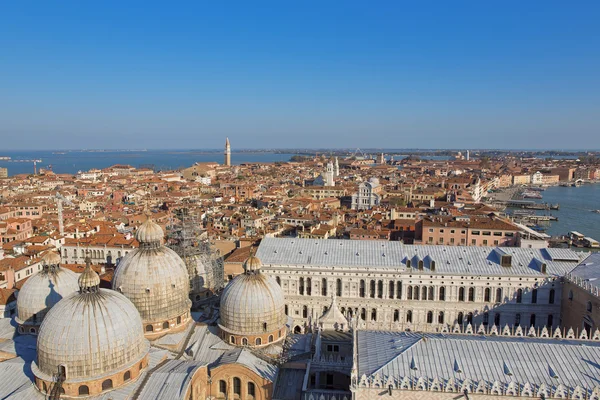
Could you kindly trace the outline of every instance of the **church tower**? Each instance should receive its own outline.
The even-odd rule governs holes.
[[[226,138],[226,141],[224,155],[224,165],[227,166],[231,166],[231,150],[230,143],[228,138]]]
[[[334,180],[334,169],[332,161],[327,162],[327,167],[325,177],[325,186],[333,186],[335,185]]]
[[[334,174],[335,177],[338,177],[339,175],[339,168],[338,157],[335,157]]]

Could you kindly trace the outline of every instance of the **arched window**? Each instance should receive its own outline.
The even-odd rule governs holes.
[[[459,301],[465,301],[465,291],[464,287],[460,287],[459,289],[458,298]]]
[[[127,381],[131,379],[131,373],[130,371],[126,371],[123,376],[123,381]]]
[[[277,276],[276,279],[277,284],[280,286],[281,286],[281,280],[279,276]]]
[[[89,395],[89,387],[86,385],[81,385],[80,387],[79,385],[78,394],[81,395]]]
[[[163,324],[162,328],[164,329],[168,329],[169,327],[169,322],[167,321],[166,320]]]
[[[258,337],[257,339],[256,337],[255,344],[256,346],[257,344],[257,346],[262,344],[262,341],[260,337]]]
[[[432,311],[428,311],[427,314],[427,323],[432,324],[433,322],[433,315]]]
[[[418,263],[418,268],[419,270],[423,270],[424,264],[422,260],[419,260]]]
[[[247,387],[247,392],[248,396],[250,396],[254,397],[255,395],[255,384],[252,382],[248,382]]]
[[[406,317],[406,321],[409,323],[412,323],[412,312],[413,311],[409,310],[408,309]]]
[[[235,344],[236,342],[236,341],[234,336],[230,336],[230,342],[231,344]]]
[[[491,292],[490,288],[485,288],[484,293],[484,302],[490,302],[490,292]]]
[[[177,319],[177,325],[181,324],[182,319],[181,316],[178,316]]]
[[[312,282],[311,278],[307,278],[307,282],[306,291],[307,295],[309,295],[309,297],[312,293]]]
[[[365,296],[365,280],[360,280],[360,291],[359,296],[362,298],[366,297]]]
[[[412,261],[408,260],[406,262],[406,268],[411,268],[411,262]]]
[[[430,263],[430,267],[431,271],[435,271],[436,265],[434,260],[431,260]]]
[[[342,283],[341,279],[338,278],[336,281],[336,296],[341,297],[342,295]]]
[[[227,393],[227,385],[226,381],[222,380],[220,380],[219,383],[219,392],[224,395],[228,394]]]
[[[288,306],[287,303],[284,307],[284,311],[285,315],[289,315],[288,312]]]
[[[475,297],[475,289],[474,287],[470,287],[468,293],[468,300],[471,302],[473,302]]]
[[[263,327],[263,332],[266,332],[267,330],[267,323],[265,322],[264,321],[262,325]]]
[[[304,295],[304,279],[302,276],[299,280],[299,295]]]
[[[434,289],[433,287],[429,287],[428,300],[432,301],[433,299],[434,301]]]
[[[383,281],[381,280],[379,280],[377,286],[377,297],[379,298],[383,298]]]
[[[371,280],[370,283],[370,296],[371,298],[375,298],[375,294],[376,286],[375,280]]]
[[[235,377],[233,379],[233,388],[234,394],[241,396],[241,381],[239,378]]]
[[[58,371],[59,375],[65,378],[65,379],[67,378],[67,374],[66,367],[63,365],[59,365],[58,367]]]
[[[419,300],[420,294],[420,290],[418,286],[415,286],[413,289],[413,300]]]
[[[444,312],[442,311],[440,311],[438,315],[438,322],[439,324],[443,324],[444,322]]]
[[[308,316],[308,309],[306,305],[304,306],[303,307],[302,314],[303,318],[307,318]]]
[[[395,309],[397,310],[394,310],[393,319],[394,322],[398,322],[399,320],[399,310]]]
[[[457,323],[461,325],[463,324],[463,313],[461,312],[459,312],[457,316]]]
[[[531,302],[532,304],[536,304],[537,302],[537,289],[533,289],[531,293]]]
[[[443,286],[439,288],[439,301],[445,301],[445,286],[444,288]]]
[[[522,293],[523,293],[522,289],[519,288],[517,291],[516,298],[516,303],[521,303],[522,301]]]
[[[536,316],[535,314],[531,314],[530,319],[530,326],[535,326],[536,324]]]
[[[500,327],[500,313],[495,313],[494,318],[494,325],[497,325],[495,326]]]
[[[113,383],[111,379],[107,379],[102,382],[102,391],[108,390],[113,388]]]
[[[399,299],[401,299],[402,295],[402,282],[397,282],[396,294],[396,298]]]
[[[551,289],[549,292],[549,304],[554,304],[555,300],[555,289]]]
[[[322,281],[322,285],[321,289],[322,293],[322,296],[327,296],[327,282],[326,278],[323,278]]]
[[[496,291],[496,297],[495,302],[497,303],[501,303],[502,301],[502,288],[497,288]]]
[[[428,287],[424,286],[422,288],[422,297],[421,295],[422,300],[427,300],[427,288]]]
[[[472,314],[471,312],[467,314],[467,322],[468,324],[472,324],[473,322],[473,312]]]
[[[301,334],[302,332],[302,328],[300,326],[296,326],[294,329],[294,333],[297,334]]]
[[[388,284],[388,291],[389,289],[388,297],[389,299],[393,299],[394,298],[394,294],[395,282],[393,281],[389,281]]]
[[[586,304],[586,308],[587,312],[592,312],[592,305],[591,301],[588,301]]]
[[[273,335],[269,335],[268,340],[269,343],[272,343],[274,339]]]
[[[408,286],[407,297],[408,300],[411,300],[413,296],[413,290],[412,286]]]
[[[371,312],[371,321],[376,321],[377,319],[377,311],[374,307]]]
[[[146,325],[146,329],[145,327],[146,332],[152,332],[153,330],[153,326],[151,325]]]
[[[483,315],[483,325],[487,326],[489,323],[489,313],[487,312],[486,311]]]
[[[517,313],[515,316],[515,326],[519,326],[521,321],[521,314]]]
[[[242,344],[243,346],[247,346],[248,344],[248,339],[244,337],[243,339],[242,337]]]

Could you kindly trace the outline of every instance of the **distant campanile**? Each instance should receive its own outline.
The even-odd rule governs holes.
[[[225,166],[231,166],[231,150],[230,143],[228,138],[226,138],[226,141],[224,155],[224,162]]]

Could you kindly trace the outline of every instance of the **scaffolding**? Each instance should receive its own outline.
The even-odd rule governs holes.
[[[208,239],[206,232],[202,229],[197,216],[185,207],[174,212],[167,229],[167,245],[183,259],[187,267],[190,280],[190,298],[195,303],[207,299],[220,292],[224,286],[224,277],[223,258]]]

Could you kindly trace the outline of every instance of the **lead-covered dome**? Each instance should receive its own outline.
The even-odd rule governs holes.
[[[189,321],[190,315],[189,311],[191,304],[189,297],[189,278],[186,265],[180,257],[172,250],[163,245],[163,229],[149,217],[139,228],[136,236],[139,242],[139,248],[128,253],[118,265],[112,281],[113,288],[127,297],[136,307],[141,317],[145,331],[148,336],[160,335],[184,326]]]
[[[40,272],[30,277],[25,283],[20,291],[17,300],[17,314],[16,321],[19,325],[19,331],[22,333],[37,334],[38,329],[50,309],[61,300],[79,289],[77,274],[67,269],[60,267],[60,256],[54,252],[50,252],[42,258],[42,262],[43,266]]]
[[[150,345],[144,337],[141,320],[135,306],[124,296],[117,292],[98,288],[99,279],[91,279],[97,275],[88,264],[80,280],[82,285],[95,285],[93,286],[81,286],[79,291],[66,297],[51,309],[40,328],[37,343],[37,361],[32,366],[38,388],[44,392],[48,392],[59,374],[64,379],[62,386],[67,396],[75,396],[82,393],[93,394],[119,386],[137,377],[141,369],[147,365],[147,356]]]
[[[253,345],[263,345],[281,338],[288,318],[285,313],[285,303],[283,291],[277,282],[273,278],[261,273],[260,268],[261,264],[258,258],[251,256],[244,264],[245,272],[234,279],[228,284],[221,295],[220,314],[220,325],[224,338],[231,343]],[[228,334],[234,338],[227,339]],[[255,341],[260,337],[260,342]],[[246,338],[248,342],[242,342]]]

